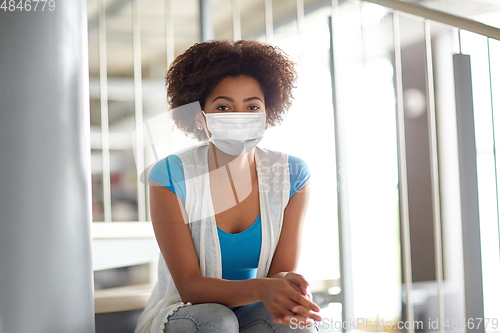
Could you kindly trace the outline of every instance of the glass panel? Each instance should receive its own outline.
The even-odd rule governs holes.
[[[436,280],[436,262],[435,258],[436,250],[434,232],[434,223],[432,195],[430,136],[428,125],[429,121],[428,94],[424,21],[420,18],[400,14],[401,53],[403,92],[405,123],[406,158],[408,181],[408,191],[411,251],[414,322],[422,322],[425,327],[429,327],[429,322],[437,320],[438,316],[438,286]],[[408,320],[407,316],[404,320]]]
[[[345,119],[346,146],[347,160],[342,172],[348,187],[349,209],[351,230],[354,317],[373,321],[388,320],[394,324],[401,319],[401,276],[400,239],[398,207],[398,178],[397,145],[395,114],[392,19],[385,9],[376,5],[366,5],[361,12],[359,2],[347,2],[340,7],[337,25],[339,31],[336,35],[336,78],[338,109]],[[360,323],[359,329],[373,331],[374,329]]]
[[[98,21],[97,0],[90,0],[87,2],[88,10],[88,35],[89,67],[90,85],[89,89],[91,132],[91,167],[92,189],[92,213],[93,221],[104,221],[104,215],[102,165],[101,140],[101,110],[100,101],[99,78],[99,61],[98,28]]]
[[[286,145],[282,149],[290,154],[303,158],[309,166],[313,175],[311,179],[313,188],[309,205],[304,233],[303,247],[300,264],[301,271],[306,272],[311,280],[332,280],[340,278],[337,206],[335,146],[330,65],[330,36],[328,21],[332,11],[328,6],[312,12],[305,16],[303,31],[298,37],[300,53],[296,53],[291,49],[289,54],[295,58],[299,65],[299,78],[296,91],[294,96],[295,100],[294,105],[280,129],[288,131],[288,139]],[[280,45],[279,35],[275,34],[275,41]],[[322,252],[326,256],[317,256]],[[297,29],[296,25],[290,29]],[[326,149],[317,149],[322,146]],[[292,36],[288,41],[293,40]]]
[[[500,59],[500,41],[496,40],[490,39],[489,44],[490,73],[491,83],[492,111],[494,122],[495,148],[497,208],[500,207],[500,199],[498,195],[500,187],[500,134],[500,62],[497,60]],[[490,266],[491,281],[492,283],[485,287],[484,291],[485,295],[488,294],[488,302],[485,301],[485,317],[492,318],[495,316],[500,321],[500,303],[497,301],[500,297],[500,287],[497,283],[493,283],[493,280],[500,281],[500,260],[494,256],[500,254],[500,246],[499,242],[500,236],[500,221],[497,220],[497,230],[493,225],[493,221],[491,227],[491,262],[483,263],[483,265]],[[497,326],[492,323],[485,327],[487,332],[499,331],[500,323]],[[496,303],[493,299],[497,299]]]
[[[309,281],[326,280],[336,280],[341,275],[339,271],[336,186],[334,132],[330,69],[329,65],[330,37],[328,25],[328,18],[331,13],[330,7],[324,7],[308,14],[305,18],[304,31],[302,35],[297,35],[296,12],[295,2],[290,2],[294,6],[276,7],[286,5],[281,2],[277,5],[273,3],[273,13],[276,20],[286,9],[289,20],[285,25],[282,17],[281,26],[274,34],[274,42],[297,62],[300,60],[299,74],[297,88],[294,93],[294,102],[281,125],[268,129],[259,146],[286,152],[305,160],[311,171],[311,184],[313,188],[307,212],[302,243],[302,251],[298,271],[304,274]],[[326,299],[329,290],[324,290]],[[320,146],[327,149],[317,151]],[[329,302],[325,300],[324,306]]]
[[[120,11],[120,15],[107,14],[108,97],[110,162],[111,196],[112,221],[137,221],[138,217],[137,202],[137,180],[135,164],[133,160],[131,135],[135,125],[135,115],[133,79],[133,61],[132,16],[132,6],[130,2]]]

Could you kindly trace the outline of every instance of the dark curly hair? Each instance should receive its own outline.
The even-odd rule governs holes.
[[[266,128],[279,124],[283,119],[292,102],[292,90],[295,86],[297,75],[294,67],[295,63],[278,47],[252,40],[242,40],[236,41],[219,40],[199,43],[195,44],[173,61],[166,74],[167,100],[171,108],[171,114],[176,126],[187,134],[201,141],[208,140],[204,131],[197,129],[194,119],[197,111],[190,108],[177,108],[193,102],[199,101],[202,108],[204,108],[206,99],[221,80],[228,76],[233,77],[243,75],[253,78],[259,83],[264,95],[267,118]]]

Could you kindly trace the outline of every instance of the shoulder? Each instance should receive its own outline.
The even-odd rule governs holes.
[[[162,178],[167,177],[169,179],[176,176],[180,173],[184,174],[184,163],[190,163],[195,160],[197,155],[203,154],[203,152],[207,147],[209,143],[201,143],[201,144],[191,147],[182,150],[168,156],[160,160],[153,166],[149,175],[149,180],[155,180],[152,178],[159,176]]]
[[[302,159],[296,156],[288,155],[288,161],[290,176],[290,198],[303,187],[311,177],[311,173],[309,168],[306,162]]]
[[[178,156],[173,154],[162,159],[155,163],[150,172],[148,179],[156,182],[162,185],[167,186],[171,185],[178,178],[180,174],[183,174],[183,167],[182,162]]]
[[[296,174],[305,173],[311,174],[309,168],[307,164],[303,159],[293,155],[288,155],[288,161],[291,175],[292,173]]]
[[[182,162],[179,157],[173,154],[164,158],[156,163],[153,167],[149,175],[148,179],[168,189],[178,195],[185,204],[185,196],[186,192],[185,187],[185,178],[183,166]]]

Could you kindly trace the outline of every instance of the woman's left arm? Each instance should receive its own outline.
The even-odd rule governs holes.
[[[268,274],[268,278],[285,278],[290,280],[293,285],[297,286],[305,296],[308,284],[301,275],[295,273],[299,261],[301,246],[302,233],[305,217],[310,196],[310,178],[304,186],[291,197],[287,206],[285,209],[282,228],[280,236]],[[276,322],[286,324],[290,324],[290,318],[276,318]],[[302,306],[300,310],[305,310]]]
[[[283,223],[280,236],[267,277],[282,277],[287,273],[291,271],[295,271],[297,267],[300,254],[302,231],[310,195],[310,183],[311,179],[309,179],[304,186],[291,197],[284,211]]]

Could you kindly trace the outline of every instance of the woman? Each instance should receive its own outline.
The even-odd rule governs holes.
[[[322,319],[316,314],[320,309],[312,300],[306,279],[294,272],[299,259],[301,234],[309,197],[309,170],[301,159],[282,153],[256,147],[265,129],[279,123],[290,105],[296,76],[293,64],[279,48],[253,41],[212,41],[196,44],[174,60],[166,75],[167,94],[172,116],[177,127],[201,141],[210,141],[169,156],[155,164],[149,176],[152,220],[155,233],[161,251],[157,284],[136,328],[136,332],[292,332],[297,331],[316,332],[311,322]]]

